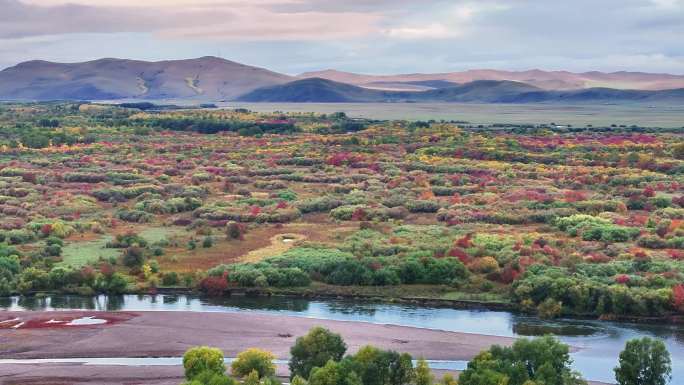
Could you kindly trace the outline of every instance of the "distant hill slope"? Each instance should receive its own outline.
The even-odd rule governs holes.
[[[317,78],[311,78],[291,82],[286,84],[261,88],[241,96],[236,100],[250,102],[295,102],[299,103],[308,102],[320,102],[324,103],[339,102],[383,102],[388,101],[402,93],[368,89],[343,83]]]
[[[645,90],[621,90],[606,88],[592,88],[588,89],[567,91],[550,91],[532,92],[516,95],[511,100],[511,102],[518,103],[551,102],[561,103],[566,102],[570,103],[579,102],[629,102],[652,103],[684,103],[684,88],[668,90],[649,91]]]
[[[600,88],[566,91],[547,91],[524,83],[508,81],[481,80],[451,87],[421,91],[390,91],[365,88],[318,78],[309,78],[284,84],[257,89],[239,97],[237,101],[252,102],[291,102],[295,103],[312,102],[330,103],[341,102],[456,102],[467,103],[471,102],[488,103],[577,103],[590,102],[611,103],[634,102],[657,103],[684,103],[684,89],[656,91],[632,90],[621,90]]]
[[[684,88],[684,75],[642,73],[638,72],[619,72],[607,73],[595,71],[582,73],[574,73],[566,71],[544,71],[540,70],[518,71],[483,70],[473,70],[458,72],[427,74],[371,75],[366,75],[333,70],[302,73],[298,78],[320,78],[372,88],[379,88],[376,84],[392,84],[395,90],[397,84],[410,84],[415,82],[438,81],[444,81],[461,84],[479,80],[504,80],[522,82],[547,90],[569,90],[601,87],[618,89],[659,90]]]
[[[151,62],[120,59],[103,59],[80,63],[56,63],[44,61],[28,61],[0,71],[0,99],[11,100],[43,100],[66,99],[99,100],[106,99],[181,99],[214,100],[232,99],[242,94],[258,88],[293,81],[292,77],[263,69],[249,66],[214,57],[203,57],[197,59]]]
[[[125,59],[102,59],[79,63],[58,63],[36,60],[22,63],[0,71],[0,100],[169,100],[201,103],[232,100],[274,102],[452,102],[519,103],[546,102],[554,103],[603,102],[681,103],[683,99],[684,76],[625,72],[608,73],[592,72],[578,74],[562,71],[506,71],[480,70],[439,74],[417,74],[378,76],[357,74],[328,70],[294,77],[214,57],[203,57],[195,59],[151,62]],[[659,87],[665,90],[652,90]]]

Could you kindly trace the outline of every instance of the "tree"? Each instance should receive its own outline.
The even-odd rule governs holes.
[[[431,371],[427,362],[425,359],[421,358],[417,362],[415,370],[415,385],[432,385],[434,382],[434,376]]]
[[[290,350],[291,358],[289,365],[291,378],[297,375],[307,378],[314,367],[322,367],[330,360],[337,361],[341,360],[347,348],[341,336],[326,329],[321,327],[314,327],[304,336],[298,338]]]
[[[291,385],[308,385],[308,382],[302,377],[298,375],[297,375],[293,377],[291,381]]]
[[[458,382],[451,374],[447,373],[442,377],[441,384],[446,385],[458,385]],[[527,383],[523,385],[536,385],[534,384],[527,384]]]
[[[620,353],[619,360],[619,365],[614,369],[618,385],[664,385],[668,383],[671,378],[671,362],[670,355],[662,341],[653,339],[646,337],[639,339],[633,339],[627,342],[624,350]]]
[[[130,268],[140,267],[144,262],[145,258],[143,249],[139,247],[134,246],[130,246],[124,250],[123,257],[123,264]]]
[[[468,363],[467,369],[463,372],[459,378],[459,382],[463,385],[493,385],[508,384],[509,380],[509,377],[499,371],[498,365],[499,364],[490,351],[483,351]]]
[[[350,357],[352,365],[356,373],[358,373],[364,385],[384,385],[388,383],[389,377],[389,357],[387,353],[373,346],[368,345],[359,349],[359,350],[354,356]]]
[[[356,372],[349,370],[340,363],[330,360],[322,367],[316,367],[311,370],[311,374],[309,378],[309,385],[362,385],[362,382]]]
[[[210,370],[206,370],[201,372],[191,380],[184,383],[183,385],[238,385],[237,381],[232,378],[225,375],[214,372]]]
[[[271,376],[275,374],[275,366],[273,363],[275,356],[270,352],[255,348],[250,348],[238,354],[236,360],[232,363],[231,367],[233,375],[240,377],[248,376],[252,371],[256,371],[260,378]]]
[[[404,385],[412,383],[415,376],[412,361],[412,357],[407,353],[400,354],[396,352],[392,351],[387,353],[389,355],[388,359],[389,363],[389,385]],[[452,385],[451,383],[446,385]]]
[[[224,374],[226,369],[225,367],[223,353],[219,349],[203,346],[201,347],[196,347],[188,350],[183,357],[183,364],[185,371],[185,377],[189,380],[194,380],[200,373],[207,372],[218,374]]]
[[[245,378],[243,382],[243,385],[260,385],[260,378],[259,374],[257,370],[253,370],[249,372],[249,373]]]
[[[529,381],[543,384],[568,385],[587,384],[577,373],[572,371],[570,367],[572,362],[569,355],[569,347],[550,336],[533,339],[519,339],[510,347],[494,346],[488,350],[482,352],[471,361],[459,379],[459,385],[498,385],[503,382],[509,385],[523,385]]]

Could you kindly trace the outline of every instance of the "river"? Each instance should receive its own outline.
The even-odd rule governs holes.
[[[616,366],[618,356],[627,340],[643,336],[657,337],[665,342],[672,357],[673,373],[673,384],[684,378],[684,327],[677,325],[647,325],[585,320],[563,319],[550,321],[503,311],[471,310],[426,307],[413,305],[366,302],[353,302],[345,300],[314,300],[280,297],[234,297],[222,299],[210,299],[181,295],[144,295],[106,296],[102,295],[93,297],[69,296],[0,298],[0,310],[55,310],[143,311],[230,312],[255,312],[346,321],[355,321],[388,324],[508,337],[534,336],[553,334],[566,343],[580,349],[572,355],[574,368],[582,373],[585,378],[606,382],[615,382],[612,369]]]

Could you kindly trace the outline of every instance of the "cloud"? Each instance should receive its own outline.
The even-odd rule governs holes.
[[[440,23],[434,23],[423,26],[390,28],[385,31],[385,34],[390,37],[394,37],[406,39],[424,39],[428,38],[433,39],[440,39],[453,38],[461,36],[462,32],[454,28],[450,28]]]
[[[296,13],[276,13],[260,10],[251,9],[232,12],[233,19],[227,23],[215,23],[182,27],[168,28],[159,31],[160,36],[170,38],[199,38],[241,40],[309,40],[346,39],[365,36],[374,33],[377,29],[376,25],[380,17],[372,14],[354,13],[341,13],[333,14],[316,12]]]
[[[0,0],[0,66],[35,58],[76,61],[114,55],[151,60],[181,58],[222,53],[228,58],[291,73],[333,67],[338,69],[373,73],[400,72],[438,72],[486,67],[512,69],[635,70],[683,73],[684,0],[376,0],[24,0]]]
[[[465,37],[473,28],[474,21],[484,13],[501,11],[507,9],[507,6],[484,1],[480,3],[475,3],[465,2],[447,7],[440,12],[436,12],[432,9],[428,8],[421,13],[412,15],[409,19],[414,19],[411,24],[394,26],[383,31],[388,37],[407,39],[453,39]]]
[[[355,37],[379,31],[375,24],[381,19],[379,15],[366,12],[286,12],[272,9],[275,5],[283,6],[295,0],[237,2],[232,0],[206,0],[200,3],[174,0],[164,1],[133,2],[126,0],[114,3],[94,0],[76,0],[80,3],[66,3],[54,0],[48,0],[48,6],[14,0],[0,0],[0,38],[15,38],[44,35],[86,33],[149,32],[162,37],[263,40],[288,40],[295,39],[312,40]]]

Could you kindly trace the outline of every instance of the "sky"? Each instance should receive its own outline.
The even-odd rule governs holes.
[[[340,70],[372,74],[445,72],[486,68],[511,70],[632,71],[684,74],[684,0],[371,0],[7,0],[0,0],[0,69],[33,59],[67,62],[85,61],[105,57],[158,60],[216,56],[289,74],[332,68]]]

